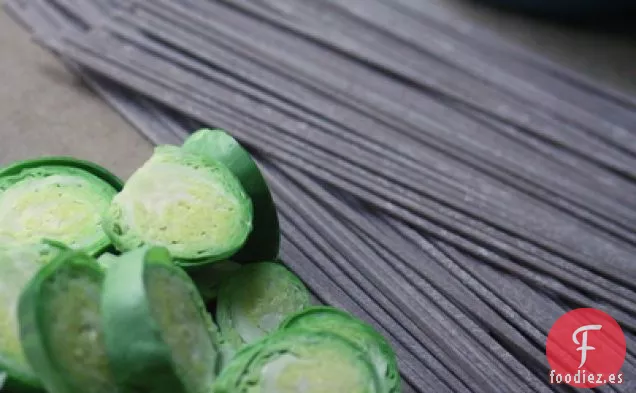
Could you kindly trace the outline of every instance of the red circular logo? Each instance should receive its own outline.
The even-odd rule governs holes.
[[[605,312],[591,308],[583,308],[568,312],[557,320],[549,332],[546,345],[546,355],[551,369],[549,377],[552,384],[566,384],[579,388],[591,388],[609,384],[618,384],[623,383],[623,375],[619,372],[626,358],[626,342],[624,334],[621,328],[613,318]]]

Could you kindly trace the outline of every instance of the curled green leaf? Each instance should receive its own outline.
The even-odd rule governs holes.
[[[207,312],[194,284],[184,270],[174,264],[166,248],[146,246],[126,253],[116,258],[115,262],[108,267],[102,300],[102,310],[106,347],[115,377],[123,392],[208,393],[216,377],[219,365],[219,347],[216,328]]]
[[[253,229],[245,244],[237,254],[232,257],[235,262],[253,262],[276,259],[279,253],[280,243],[280,228],[276,208],[267,183],[257,164],[246,149],[241,146],[239,142],[223,130],[215,129],[201,129],[192,134],[184,143],[182,147],[184,151],[213,159],[223,163],[239,180],[252,201],[254,208]]]

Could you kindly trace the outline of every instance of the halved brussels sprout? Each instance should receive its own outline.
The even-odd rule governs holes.
[[[64,243],[75,249],[81,249],[92,255],[98,254],[110,245],[110,241],[101,227],[102,216],[122,184],[116,177],[97,165],[83,161],[70,158],[53,158],[48,158],[18,162],[0,171],[0,244],[7,247],[37,244],[44,238],[53,239]]]
[[[146,247],[117,256],[117,261],[108,267],[102,300],[102,311],[107,351],[115,377],[124,392],[137,392],[142,391],[176,393],[208,393],[216,377],[219,362],[217,334],[216,326],[207,312],[194,284],[185,272],[173,263],[167,249],[160,247]]]
[[[201,129],[192,134],[183,144],[182,149],[189,153],[199,154],[204,157],[209,157],[222,163],[239,179],[244,189],[251,199],[254,207],[253,229],[243,248],[231,259],[238,262],[253,262],[276,259],[279,253],[280,243],[280,232],[277,211],[267,183],[256,163],[248,152],[230,135],[221,129]]]
[[[280,263],[268,262],[261,262],[245,265],[221,284],[217,301],[216,319],[223,339],[235,350],[246,344],[251,343],[277,329],[282,321],[290,315],[311,306],[310,294],[300,279]]]
[[[35,390],[41,390],[42,386],[25,357],[20,341],[20,336],[18,318],[18,309],[19,299],[23,289],[42,266],[52,260],[57,253],[57,249],[47,244],[42,243],[31,246],[16,247],[4,249],[0,248],[0,369],[5,375],[3,383],[7,390],[17,392]]]
[[[123,190],[114,199],[104,220],[104,228],[119,251],[127,251],[146,245],[166,247],[179,264],[200,264],[226,259],[237,252],[245,242],[252,228],[252,204],[237,178],[221,163],[192,154],[186,153],[176,146],[158,146],[151,158],[130,177]]]
[[[281,325],[281,330],[293,330],[297,329],[304,330],[331,332],[342,336],[352,341],[367,352],[379,378],[383,393],[400,393],[400,380],[396,357],[390,345],[383,336],[376,331],[373,327],[342,310],[336,308],[324,306],[315,306],[302,311],[289,317]]]
[[[52,393],[109,393],[118,392],[109,364],[104,345],[100,309],[100,298],[104,276],[102,270],[93,258],[82,252],[64,249],[50,262],[42,267],[29,283],[21,295],[19,303],[19,318],[21,342],[25,355],[47,392]]]
[[[333,393],[337,392],[356,393],[381,393],[378,378],[366,353],[352,342],[339,335],[326,332],[307,331],[294,329],[286,331],[280,331],[250,345],[240,351],[218,378],[213,393],[259,392],[264,393]]]
[[[189,268],[188,273],[192,278],[203,300],[207,303],[217,298],[218,292],[220,285],[235,273],[241,266],[240,264],[232,261],[220,261],[213,263],[204,265],[199,267]]]

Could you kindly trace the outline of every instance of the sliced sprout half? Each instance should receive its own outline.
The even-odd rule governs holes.
[[[237,349],[244,345],[255,341],[277,329],[282,321],[290,315],[309,307],[311,303],[309,292],[299,278],[280,263],[270,262],[262,262],[245,265],[227,280],[221,284],[217,301],[216,319],[223,338],[231,348]]]
[[[306,331],[296,329],[287,331],[279,331],[242,349],[218,378],[213,393],[249,393],[253,392],[268,393],[334,393],[338,392],[355,393],[381,393],[377,376],[366,353],[352,342],[339,335],[326,332]]]
[[[173,264],[167,249],[160,247],[146,247],[117,256],[117,261],[109,266],[102,301],[102,311],[105,329],[106,345],[116,379],[125,392],[145,391],[179,393],[208,393],[216,377],[219,359],[219,347],[216,327],[209,316],[193,282],[181,268]]]
[[[0,368],[5,374],[5,383],[7,390],[16,391],[25,391],[42,389],[42,386],[25,357],[20,341],[18,314],[19,299],[22,291],[42,266],[52,260],[56,256],[58,249],[47,244],[40,243],[35,245],[29,246],[0,249]]]
[[[237,178],[221,163],[192,154],[185,153],[176,146],[157,146],[151,158],[130,177],[123,190],[114,198],[104,221],[104,228],[119,251],[128,251],[144,245],[165,246],[174,258],[184,265],[207,263],[225,259],[238,251],[245,242],[252,228],[252,204]]]
[[[251,199],[254,206],[253,230],[241,250],[232,259],[239,262],[254,262],[274,259],[278,257],[280,245],[280,233],[278,217],[275,205],[267,183],[258,166],[249,153],[231,135],[220,129],[200,129],[187,138],[182,147],[184,151],[211,158],[224,164],[240,181],[244,189]]]
[[[71,167],[80,169],[96,176],[118,191],[122,189],[124,183],[121,179],[105,168],[95,163],[71,157],[59,156],[51,156],[14,162],[6,167],[0,169],[0,177],[11,176],[16,175],[28,169],[41,168],[39,167],[54,166]]]
[[[218,292],[220,285],[235,273],[241,266],[240,264],[232,261],[221,261],[203,265],[200,267],[191,268],[187,271],[195,283],[199,292],[205,303],[207,303],[217,298]]]
[[[118,392],[109,364],[104,345],[100,309],[100,298],[104,276],[94,259],[79,251],[63,250],[50,262],[41,268],[22,293],[19,304],[19,318],[21,343],[28,361],[46,389],[50,393],[114,393]]]
[[[342,336],[352,341],[367,352],[379,378],[382,393],[400,393],[400,380],[395,353],[384,337],[371,326],[340,309],[324,306],[314,306],[291,316],[281,324],[281,330],[306,330],[331,332]]]
[[[52,158],[20,162],[0,171],[0,245],[10,247],[37,244],[44,238],[53,239],[64,243],[75,249],[81,249],[92,255],[99,253],[110,245],[110,241],[101,227],[102,216],[107,209],[118,190],[114,175],[105,179],[99,176],[106,170],[94,172],[90,171],[97,165],[71,159],[57,159]]]

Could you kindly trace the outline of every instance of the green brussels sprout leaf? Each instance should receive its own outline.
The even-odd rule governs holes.
[[[134,392],[145,391],[173,393],[208,393],[216,377],[219,361],[219,347],[216,329],[194,284],[183,269],[174,265],[167,248],[146,246],[121,255],[108,267],[102,300],[102,310],[106,347],[115,377],[124,392]]]
[[[216,160],[224,164],[240,181],[243,187],[251,199],[254,206],[253,230],[243,247],[232,259],[238,262],[254,262],[266,260],[272,260],[278,258],[280,243],[280,233],[278,217],[275,205],[267,183],[259,168],[247,150],[242,147],[232,136],[222,130],[201,129],[194,133],[184,142],[182,149],[189,153],[193,153]]]

